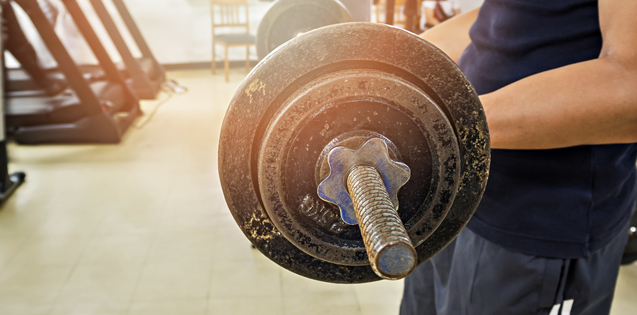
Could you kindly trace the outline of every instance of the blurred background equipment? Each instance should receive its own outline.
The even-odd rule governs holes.
[[[155,99],[165,81],[165,71],[157,61],[125,5],[121,0],[111,0],[112,10],[108,10],[103,0],[90,0],[92,11],[98,20],[93,26],[103,27],[105,36],[98,39],[101,45],[113,43],[113,51],[109,52],[112,58],[121,59],[117,66],[129,85],[140,99]],[[20,64],[21,68],[11,68],[7,69],[9,79],[7,88],[10,93],[28,91],[42,93],[42,86],[53,86],[43,91],[52,96],[69,85],[56,67],[58,66],[45,44],[35,30],[29,17],[22,12],[20,7],[9,5],[14,1],[4,1],[9,19],[7,25],[14,25],[6,29],[12,32],[13,37],[20,40],[20,44],[16,45],[15,40],[7,47]],[[53,27],[64,46],[89,80],[104,80],[104,72],[98,67],[92,65],[98,63],[86,41],[95,39],[82,37],[65,5],[59,0],[45,0],[37,2]],[[79,11],[73,13],[84,15],[86,9],[80,10],[80,6],[71,6]],[[129,45],[140,53],[140,57],[134,57]],[[117,15],[121,21],[119,29],[112,15]],[[130,36],[132,43],[126,43],[124,33]],[[22,47],[22,51],[15,51],[17,47]],[[80,49],[86,46],[86,50]]]
[[[229,47],[246,46],[246,54],[245,67],[248,72],[250,65],[250,47],[255,44],[255,37],[250,34],[249,25],[249,8],[247,0],[211,0],[212,39],[212,73],[216,74],[216,44],[223,45],[225,50],[224,59],[224,65],[226,82],[229,82]],[[243,29],[243,32],[228,32],[230,29]],[[217,29],[221,28],[221,34]]]
[[[260,63],[241,84],[227,111],[221,131],[219,150],[219,174],[226,201],[237,223],[247,237],[261,252],[281,266],[306,277],[323,281],[342,283],[357,283],[404,277],[416,263],[424,262],[451,242],[472,216],[484,190],[489,162],[489,137],[483,111],[479,99],[462,73],[455,64],[420,37],[400,29],[373,23],[348,23],[328,26],[294,38],[281,46]]]
[[[282,44],[298,36],[315,29],[325,26],[340,23],[352,22],[353,21],[349,11],[342,3],[336,0],[278,0],[271,5],[268,9],[260,23],[257,31],[256,42],[257,54],[260,60]]]
[[[372,0],[339,0],[347,9],[351,16],[353,21],[358,22],[371,22],[371,18]]]
[[[104,3],[104,0],[91,0],[90,2],[95,11],[109,35],[123,61],[123,66],[120,67],[129,84],[139,99],[155,99],[162,88],[162,84],[166,81],[165,72],[162,66],[158,63],[140,31],[122,0],[112,0],[126,27],[126,29],[131,35],[134,40],[135,44],[142,54],[138,59],[134,57],[125,40],[112,17],[109,13]]]
[[[412,1],[410,0],[374,0],[375,12],[376,18],[376,22],[381,23],[381,22],[389,25],[393,25],[405,28],[405,18],[404,14],[405,6],[406,1]]]
[[[102,45],[95,32],[75,1],[65,0],[64,4],[100,64],[97,73],[102,72],[104,76],[87,74],[75,62],[59,38],[52,24],[37,1],[23,0],[15,0],[27,14],[58,65],[58,69],[63,75],[70,88],[57,93],[8,93],[6,118],[8,130],[17,142],[25,144],[50,143],[117,143],[136,117],[141,114],[137,97],[130,88],[122,74]],[[29,42],[21,44],[25,47],[29,46]]]
[[[25,172],[17,172],[9,175],[8,162],[7,146],[5,133],[4,122],[4,76],[0,77],[0,78],[0,177],[1,175],[0,184],[0,206],[5,202],[24,181],[26,176]],[[5,25],[3,16],[5,12],[4,4],[0,8],[0,25]],[[0,52],[4,51],[3,50],[5,39],[5,35],[0,38]],[[4,58],[0,58],[0,69],[4,68]]]

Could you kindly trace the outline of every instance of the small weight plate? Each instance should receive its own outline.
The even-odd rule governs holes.
[[[335,138],[354,131],[365,131],[381,134],[394,144],[411,171],[411,180],[400,190],[399,213],[415,247],[426,240],[444,219],[454,199],[459,183],[459,147],[453,128],[442,110],[418,87],[395,75],[374,69],[348,69],[319,75],[316,79],[298,89],[282,103],[270,122],[263,136],[258,165],[260,193],[266,210],[278,230],[300,249],[317,258],[338,264],[353,265],[368,265],[369,261],[358,226],[343,226],[337,207],[317,197],[316,164],[326,146]]]
[[[260,23],[257,31],[256,40],[256,48],[259,59],[263,59],[267,55],[282,44],[298,36],[315,29],[325,26],[339,23],[352,22],[352,19],[348,11],[343,4],[336,0],[278,0],[270,6]]]
[[[478,204],[486,186],[490,158],[488,130],[484,113],[477,94],[456,64],[440,51],[418,36],[391,26],[369,23],[349,23],[323,27],[293,39],[265,58],[257,65],[240,86],[232,100],[223,122],[219,146],[219,168],[221,183],[228,206],[241,230],[261,252],[281,266],[306,277],[329,282],[356,283],[379,280],[369,266],[355,266],[333,263],[309,255],[291,242],[277,228],[266,210],[262,198],[264,194],[259,187],[259,163],[282,163],[282,161],[259,161],[264,138],[268,127],[287,99],[304,86],[322,76],[348,70],[370,70],[382,72],[408,82],[430,98],[443,113],[453,128],[460,153],[458,189],[449,211],[434,232],[416,248],[420,263],[430,258],[451,242],[470,219]],[[308,208],[321,206],[314,200],[306,200]],[[399,148],[403,160],[413,153]],[[369,90],[382,96],[383,91]]]

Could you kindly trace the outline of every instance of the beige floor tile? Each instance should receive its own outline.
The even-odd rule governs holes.
[[[346,284],[337,284],[318,281],[301,276],[285,269],[281,268],[282,272],[281,271],[282,286],[284,297],[293,297],[299,295],[310,295],[328,293],[326,294],[337,293],[348,297],[352,296],[352,300],[356,300],[356,295],[354,286]]]
[[[80,174],[75,175],[73,180],[68,186],[62,195],[57,198],[55,202],[51,204],[51,214],[55,216],[59,214],[89,216],[99,216],[103,217],[104,213],[118,206],[119,198],[119,182],[103,175],[107,171],[98,172],[92,169],[93,165],[85,164],[85,170]]]
[[[356,295],[361,307],[362,315],[375,315],[398,314],[398,312],[403,292],[404,280],[392,281],[384,280],[370,283],[353,285]]]
[[[175,187],[169,197],[169,201],[167,205],[167,208],[179,209],[181,204],[189,203],[191,206],[196,205],[200,205],[212,211],[219,207],[219,201],[225,200],[216,198],[220,192],[220,188],[216,188],[209,184],[206,184],[205,189],[200,188],[196,188],[197,192],[194,192],[188,188],[190,185]]]
[[[129,234],[151,234],[158,231],[158,225],[156,216],[145,215],[141,214],[111,213],[105,219],[97,229],[95,235],[106,235]]]
[[[235,226],[229,226],[225,227],[217,226],[214,231],[215,233],[215,237],[213,245],[214,249],[214,258],[216,262],[226,263],[231,262],[255,262],[260,260],[263,255],[259,252],[251,247],[251,243],[242,233],[235,223],[231,223]]]
[[[101,265],[78,265],[74,270],[64,287],[57,301],[57,305],[88,305],[92,303],[98,303],[101,305],[126,305],[131,301],[142,267],[141,265],[119,264],[109,263],[107,262]]]
[[[200,200],[171,200],[166,202],[166,206],[160,219],[160,230],[163,232],[172,232],[196,230],[209,230],[212,234],[215,224],[216,217],[215,206],[213,198],[203,198]]]
[[[296,314],[319,315],[358,315],[362,314],[358,303],[353,295],[343,295],[338,292],[334,292],[333,291],[306,295],[298,295],[291,298],[291,297],[284,296],[283,303],[284,314]]]
[[[361,314],[361,309],[353,286],[350,285],[326,283],[302,277],[286,270],[282,270],[282,281],[283,303],[285,314]]]
[[[92,301],[89,303],[81,303],[59,304],[53,307],[50,315],[119,315],[125,315],[127,308],[128,304],[115,304],[106,302],[98,301]]]
[[[202,263],[211,263],[215,253],[214,242],[214,235],[212,227],[208,226],[201,226],[176,231],[172,230],[163,230],[158,233],[147,260],[147,264],[172,263],[182,262],[189,263],[199,262]]]
[[[155,163],[148,163],[150,165],[133,170],[128,175],[126,182],[121,184],[122,193],[122,197],[131,197],[135,200],[155,200],[160,201],[166,198],[168,193],[169,193],[174,189],[173,184],[174,173],[165,171],[161,164]]]
[[[13,263],[5,267],[0,274],[0,306],[8,308],[10,307],[23,308],[28,305],[32,305],[44,308],[48,305],[52,305],[56,300],[60,293],[64,283],[72,270],[72,266],[41,266],[27,265],[19,263]]]
[[[115,211],[128,212],[147,211],[151,210],[155,213],[164,209],[167,196],[172,190],[169,183],[154,177],[145,178],[131,177],[124,183],[119,184],[120,191],[117,197]],[[131,176],[143,176],[135,174]]]
[[[87,245],[89,237],[79,237],[75,235],[51,235],[49,236],[35,236],[27,239],[12,259],[10,263],[17,263],[27,265],[61,265],[70,266],[76,263],[83,250]]]
[[[49,213],[40,209],[47,207],[45,202],[38,204],[31,203],[26,207],[33,207],[40,210],[29,212],[25,210],[19,211],[14,211],[15,204],[15,200],[11,199],[5,204],[0,212],[0,237],[6,239],[27,237],[32,235],[39,225],[45,223]]]
[[[85,213],[52,213],[42,222],[33,229],[33,233],[32,235],[44,238],[51,236],[70,236],[78,238],[90,238],[105,219],[106,212],[100,211],[96,209],[98,211],[87,213],[89,211],[81,211]]]
[[[96,230],[96,235],[109,235],[132,234],[145,234],[158,232],[161,221],[161,217],[164,210],[164,203],[151,199],[144,200],[143,198],[135,200],[130,197],[127,199],[120,199],[120,204],[106,215],[102,223]]]
[[[141,301],[133,303],[130,308],[128,315],[175,315],[179,314],[190,315],[202,315],[206,313],[206,307],[207,299],[165,299],[167,300],[151,301]],[[225,313],[228,314],[235,314],[233,313]]]
[[[79,265],[93,265],[108,264],[117,265],[142,266],[148,254],[155,236],[153,233],[132,233],[130,234],[112,234],[106,235],[100,234],[93,237],[84,251],[79,261]]]
[[[32,303],[25,303],[23,304],[0,304],[0,314],[8,314],[31,315],[49,315],[51,311],[52,307],[51,305],[40,305]]]
[[[27,238],[25,237],[18,237],[0,236],[0,274],[3,269],[15,255],[23,244],[26,242]]]
[[[60,196],[66,193],[66,188],[62,185],[40,194],[37,190],[47,190],[46,185],[58,185],[58,182],[54,180],[44,180],[45,183],[37,182],[31,183],[31,180],[36,181],[38,179],[27,179],[27,182],[21,185],[8,200],[4,203],[0,212],[0,225],[6,229],[5,224],[10,223],[15,220],[22,220],[28,223],[38,223],[45,219],[53,208],[57,205],[60,206],[58,201]],[[3,235],[7,231],[0,231]]]
[[[279,298],[249,298],[235,297],[237,298],[225,299],[211,299],[208,304],[208,315],[224,315],[228,314],[239,315],[251,315],[255,314],[264,315],[279,315],[283,314],[282,300]]]
[[[231,212],[226,208],[222,208],[227,210],[221,210],[215,214],[215,223],[214,221],[216,235],[222,237],[237,237],[241,236],[247,240],[247,239],[243,233],[233,217]]]
[[[389,303],[382,301],[375,302],[372,301],[368,302],[360,302],[361,315],[399,315],[399,310],[400,302],[397,307],[395,304],[397,303]]]
[[[211,263],[207,262],[203,263],[180,263],[148,264],[145,266],[134,297],[134,302],[154,300],[173,299],[202,299],[207,298],[210,279]]]
[[[59,170],[61,166],[69,170],[79,170],[77,162],[90,161],[96,150],[103,146],[91,145],[53,145],[31,146],[23,146],[12,143],[10,145],[10,155],[13,159],[12,161],[19,165],[28,164],[35,164],[39,166],[55,166]]]
[[[620,269],[619,277],[617,282],[615,295],[610,315],[628,315],[635,314],[637,307],[637,303],[635,299],[637,296],[637,263],[629,266],[622,266]]]
[[[261,298],[270,298],[281,299],[280,268],[275,265],[271,264],[247,262],[237,262],[235,263],[218,263],[214,265],[211,283],[210,296],[211,299],[216,299],[235,298],[239,297],[246,298],[250,297]]]

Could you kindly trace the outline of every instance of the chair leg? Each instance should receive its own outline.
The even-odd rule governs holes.
[[[213,41],[212,48],[212,57],[211,68],[213,76],[215,73],[216,75],[216,51],[215,47],[216,47],[215,43]]]
[[[225,76],[226,82],[229,82],[229,60],[228,51],[228,47],[226,44],[225,49]]]
[[[246,58],[245,67],[247,73],[249,70],[250,53],[250,47],[248,44],[246,47]]]

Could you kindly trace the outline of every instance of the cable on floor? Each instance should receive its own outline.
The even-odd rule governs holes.
[[[162,105],[166,103],[175,95],[180,95],[184,94],[188,92],[187,88],[181,85],[175,80],[171,79],[163,83],[161,90],[168,94],[165,98],[156,103],[155,107],[153,109],[145,120],[139,124],[135,125],[135,129],[141,130],[142,129],[151,122],[157,112]]]

